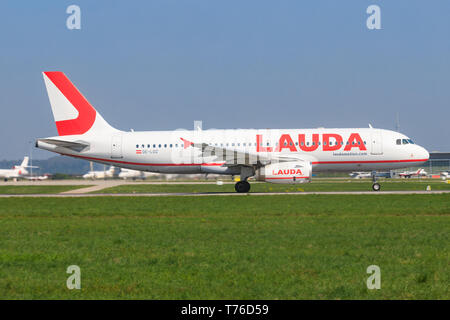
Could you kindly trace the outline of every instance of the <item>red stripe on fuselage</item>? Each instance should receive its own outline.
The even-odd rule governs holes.
[[[143,163],[123,161],[118,160],[98,158],[60,153],[63,155],[75,157],[84,159],[88,160],[99,161],[124,164],[143,166],[221,166],[226,162],[220,163],[189,163],[185,164],[181,163]],[[418,159],[414,160],[408,159],[406,160],[388,160],[366,161],[334,161],[312,162],[312,164],[348,164],[371,163],[391,163],[414,162],[424,162],[429,159]]]

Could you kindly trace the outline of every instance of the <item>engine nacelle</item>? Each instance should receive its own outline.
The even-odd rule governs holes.
[[[256,176],[256,180],[268,182],[272,183],[285,184],[295,184],[311,182],[312,171],[312,167],[310,162],[304,161],[298,161],[294,162],[282,162],[274,164],[267,165],[257,170]]]

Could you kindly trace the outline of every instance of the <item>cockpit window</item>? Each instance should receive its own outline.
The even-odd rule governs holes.
[[[397,145],[401,145],[401,139],[397,139],[396,142]]]
[[[414,142],[410,139],[408,139],[408,141],[410,144],[414,144]]]
[[[406,139],[402,139],[402,143],[405,144],[409,144],[408,140]]]

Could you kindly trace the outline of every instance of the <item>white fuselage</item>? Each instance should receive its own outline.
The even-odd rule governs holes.
[[[18,178],[29,173],[28,172],[25,168],[15,168],[13,169],[0,169],[0,178],[7,179],[11,179]]]
[[[82,176],[85,179],[98,179],[113,178],[114,174],[114,170],[113,168],[106,171],[90,171]]]
[[[63,136],[64,140],[89,143],[89,147],[85,151],[77,152],[67,148],[52,145],[39,141],[37,146],[43,149],[88,160],[130,169],[166,173],[200,173],[239,174],[238,168],[229,165],[224,166],[225,160],[213,154],[205,155],[200,148],[191,147],[188,142],[207,144],[214,147],[260,156],[266,159],[297,158],[308,161],[312,164],[313,172],[324,171],[363,171],[396,169],[413,166],[428,161],[429,153],[421,146],[411,143],[398,144],[398,140],[408,140],[407,136],[394,131],[370,128],[359,128],[337,129],[319,128],[317,129],[265,129],[261,130],[251,129],[224,130],[125,132],[118,130],[107,135],[87,133],[83,135]]]

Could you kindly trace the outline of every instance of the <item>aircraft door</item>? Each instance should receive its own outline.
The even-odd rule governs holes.
[[[371,139],[370,143],[371,153],[373,155],[381,155],[383,154],[382,137],[382,131],[380,130],[371,130]]]
[[[111,149],[111,158],[121,158],[123,157],[122,152],[122,134],[116,134],[112,136]]]

